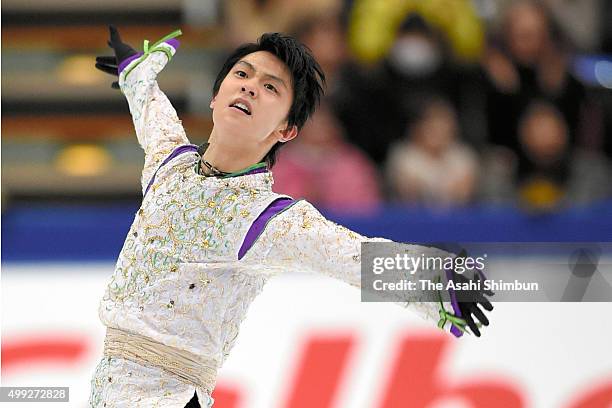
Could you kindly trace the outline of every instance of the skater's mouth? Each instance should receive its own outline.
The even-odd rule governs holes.
[[[228,106],[230,107],[239,110],[249,116],[253,115],[252,114],[252,109],[249,102],[244,99],[240,98],[237,98],[233,103]]]

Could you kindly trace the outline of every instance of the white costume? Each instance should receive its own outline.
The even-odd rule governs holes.
[[[238,254],[249,230],[260,214],[277,199],[284,197],[271,191],[273,180],[270,172],[219,178],[200,175],[196,170],[200,155],[193,151],[178,155],[160,166],[176,148],[189,143],[176,112],[158,86],[156,77],[176,50],[166,41],[155,50],[132,62],[120,74],[119,84],[128,101],[138,139],[146,154],[142,180],[143,193],[154,178],[130,229],[99,307],[99,317],[109,331],[105,340],[105,354],[93,374],[90,404],[94,407],[150,407],[183,408],[196,391],[204,407],[215,385],[216,374],[231,350],[249,306],[271,276],[288,271],[314,272],[340,279],[356,287],[360,286],[360,244],[364,241],[388,241],[383,239],[369,239],[327,220],[308,201],[296,201],[272,217],[240,260]],[[436,325],[440,319],[438,303],[410,303],[405,305]],[[421,254],[423,248],[415,246],[415,255]],[[450,329],[451,322],[443,322],[444,329]],[[451,311],[449,302],[444,307]]]

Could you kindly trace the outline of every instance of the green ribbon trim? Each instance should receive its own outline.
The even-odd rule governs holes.
[[[172,54],[170,50],[165,47],[161,46],[161,44],[170,39],[175,38],[182,35],[182,31],[178,29],[173,32],[163,37],[151,46],[149,46],[149,40],[144,40],[143,47],[143,55],[137,59],[135,63],[132,63],[129,69],[125,73],[125,78],[129,75],[134,68],[135,68],[151,54],[151,53],[159,51],[164,52],[169,60],[172,58]]]
[[[268,165],[264,162],[260,162],[260,163],[255,164],[248,167],[244,169],[231,173],[224,175],[218,178],[228,178],[242,175],[252,170],[266,167]],[[197,164],[196,165],[196,172],[197,174],[201,174],[201,160],[198,160]]]
[[[439,312],[440,319],[437,324],[440,329],[443,329],[446,323],[449,321],[457,327],[461,332],[470,334],[466,329],[467,323],[465,320],[447,311],[444,307],[440,291],[437,291],[438,296],[440,305]],[[436,277],[436,282],[440,282],[440,277]]]
[[[227,178],[232,177],[239,176],[253,170],[265,167],[268,165],[264,162],[260,162],[260,163],[255,164],[248,167],[242,170],[237,171],[226,175],[220,178]]]

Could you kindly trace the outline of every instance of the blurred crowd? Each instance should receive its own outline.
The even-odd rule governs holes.
[[[327,93],[319,108],[297,138],[282,149],[274,170],[275,190],[310,200],[323,207],[367,212],[386,202],[444,208],[482,203],[509,204],[540,212],[611,198],[610,135],[604,124],[609,117],[596,94],[577,78],[572,68],[573,57],[579,48],[559,22],[547,3],[525,0],[498,3],[499,10],[487,17],[487,3],[467,0],[405,1],[265,0],[242,0],[224,3],[223,19],[228,49],[268,31],[282,31],[294,35],[310,48],[327,75]]]

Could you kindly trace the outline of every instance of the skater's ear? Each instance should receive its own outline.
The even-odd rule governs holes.
[[[279,140],[279,142],[287,142],[293,139],[298,136],[298,131],[297,126],[293,125],[294,126],[285,126],[283,129],[279,130],[279,132],[281,136]]]
[[[209,107],[212,109],[214,108],[214,104],[216,100],[216,96],[214,96],[211,100]]]

